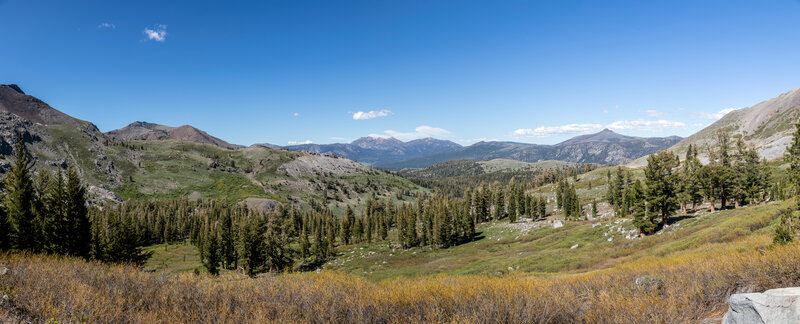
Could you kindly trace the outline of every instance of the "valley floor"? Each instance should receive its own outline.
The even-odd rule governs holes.
[[[625,239],[626,224],[618,220],[576,223],[560,228],[530,230],[526,235],[524,227],[497,223],[482,228],[482,240],[446,250],[413,249],[404,251],[378,245],[352,246],[331,262],[320,273],[265,275],[252,279],[234,272],[215,277],[179,271],[186,265],[149,273],[131,266],[107,265],[70,258],[20,254],[0,255],[0,263],[10,271],[0,276],[0,290],[4,296],[0,314],[20,319],[102,322],[344,322],[373,323],[420,322],[527,322],[573,322],[606,323],[633,322],[663,323],[694,322],[721,317],[727,306],[727,297],[732,293],[800,285],[800,243],[777,248],[770,245],[772,225],[778,216],[792,206],[790,201],[676,219],[662,234],[640,239]],[[163,260],[191,260],[192,252],[179,245],[152,247],[173,255]],[[158,268],[158,260],[149,265]]]

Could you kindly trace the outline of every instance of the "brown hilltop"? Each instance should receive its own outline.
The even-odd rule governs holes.
[[[126,126],[120,129],[109,131],[106,134],[112,137],[123,140],[159,140],[170,139],[188,141],[209,144],[232,149],[240,147],[232,144],[211,135],[190,125],[185,125],[177,127],[173,127],[152,123],[137,121]]]

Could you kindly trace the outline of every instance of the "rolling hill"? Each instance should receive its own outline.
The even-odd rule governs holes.
[[[185,125],[177,127],[173,127],[151,123],[137,121],[126,126],[120,129],[113,130],[106,133],[107,135],[120,140],[159,140],[170,139],[204,143],[230,149],[242,147],[240,146],[231,144],[218,138],[212,136],[201,130],[189,125]]]

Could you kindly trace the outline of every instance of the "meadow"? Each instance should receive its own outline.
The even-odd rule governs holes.
[[[734,293],[800,285],[800,245],[771,246],[771,232],[776,218],[794,202],[789,201],[719,212],[699,217],[682,219],[676,230],[646,238],[619,242],[596,239],[600,227],[588,222],[521,235],[517,242],[490,240],[480,244],[512,244],[507,248],[463,246],[440,251],[403,253],[398,262],[384,264],[371,259],[363,263],[373,265],[373,273],[364,274],[363,267],[326,265],[330,270],[305,273],[264,274],[254,279],[233,271],[215,277],[190,271],[195,255],[188,245],[152,246],[153,257],[144,270],[133,266],[100,264],[73,258],[23,254],[0,254],[0,263],[11,270],[0,278],[0,291],[7,296],[0,307],[5,316],[18,320],[43,321],[53,319],[63,322],[215,322],[226,323],[257,322],[454,323],[545,323],[562,322],[608,323],[631,322],[666,323],[697,322],[710,318],[720,318],[727,308],[727,297]],[[587,249],[570,249],[571,240],[593,239],[581,242]],[[517,271],[497,271],[507,267],[509,261],[522,265]],[[396,251],[392,255],[376,252],[370,256],[393,259]],[[541,250],[538,256],[518,252]],[[484,235],[501,235],[489,228]]]

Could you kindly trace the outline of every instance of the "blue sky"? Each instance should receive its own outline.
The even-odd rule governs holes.
[[[689,135],[710,123],[726,109],[746,107],[800,86],[800,0],[744,1],[306,1],[78,1],[0,0],[0,83],[17,83],[28,93],[73,116],[94,122],[104,132],[139,120],[175,126],[190,124],[237,145],[267,142],[283,145],[304,142],[324,143],[348,141],[366,135],[394,136],[404,140],[429,136],[467,144],[483,139],[547,144],[608,127],[624,134],[643,136]]]

